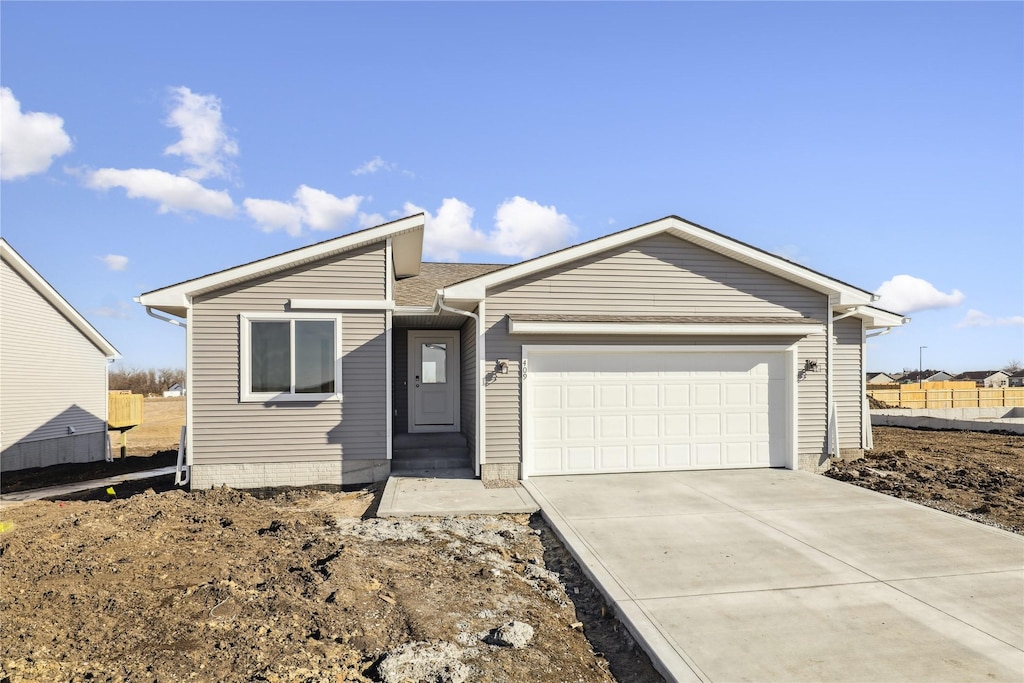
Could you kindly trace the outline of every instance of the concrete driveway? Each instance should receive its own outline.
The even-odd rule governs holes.
[[[813,474],[783,470],[718,471],[539,477],[524,482],[546,517],[670,681],[1024,681],[1024,538]]]

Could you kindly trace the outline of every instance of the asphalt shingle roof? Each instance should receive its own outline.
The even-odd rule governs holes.
[[[507,264],[425,263],[421,267],[419,275],[396,281],[394,294],[396,305],[403,306],[428,306],[433,304],[436,290],[452,284],[474,278],[507,267]]]

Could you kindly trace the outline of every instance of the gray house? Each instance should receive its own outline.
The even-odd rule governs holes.
[[[107,380],[108,362],[120,356],[115,348],[92,326],[4,240],[0,238],[0,450],[0,472],[65,463],[103,460],[107,453]]]
[[[873,294],[676,217],[669,217],[510,266],[421,262],[424,217],[417,215],[143,294],[139,303],[183,320],[187,328],[187,457],[193,487],[226,484],[237,487],[365,482],[387,478],[397,451],[443,437],[464,443],[476,473],[484,479],[512,479],[553,474],[753,467],[821,468],[830,456],[872,447],[865,391],[865,338],[907,322],[907,318],[872,307]]]

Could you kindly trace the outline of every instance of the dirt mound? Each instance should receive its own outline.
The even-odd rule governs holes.
[[[344,493],[293,491],[265,501],[229,488],[202,492],[148,492],[122,500],[29,503],[4,510],[0,550],[5,585],[0,597],[4,636],[0,653],[0,677],[13,680],[192,681],[350,681],[395,680],[408,665],[431,674],[429,680],[566,681],[661,680],[540,520],[521,516],[385,520],[360,518],[375,499],[372,490]],[[488,635],[512,621],[528,624],[535,634],[520,650],[489,643]]]
[[[836,462],[826,476],[919,503],[1024,535],[1024,436],[971,432],[918,430],[895,427],[874,427],[875,448],[859,460]]]

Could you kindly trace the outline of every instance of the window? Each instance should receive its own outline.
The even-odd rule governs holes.
[[[340,340],[341,316],[310,314],[253,314],[240,315],[241,338],[240,359],[241,401],[319,401],[340,399]]]

